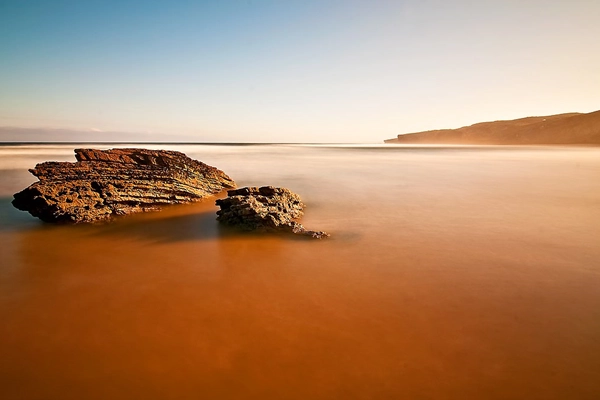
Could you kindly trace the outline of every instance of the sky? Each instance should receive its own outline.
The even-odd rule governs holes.
[[[600,110],[600,0],[479,0],[379,0],[251,0],[179,1],[129,0],[0,0],[0,127],[44,128],[44,140],[53,141],[51,129],[73,130],[96,137],[123,132],[123,139],[207,142],[354,142],[377,143],[402,133],[441,128],[454,128],[484,121],[571,112],[588,112]]]

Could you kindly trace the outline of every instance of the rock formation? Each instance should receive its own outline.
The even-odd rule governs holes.
[[[17,208],[48,222],[91,222],[109,218],[113,216],[160,209],[161,205],[193,202],[226,189],[235,187],[235,182],[221,170],[192,159],[180,152],[173,151],[138,149],[115,149],[107,150],[85,149],[75,149],[77,162],[44,162],[29,171],[40,179],[37,182],[15,195],[12,204]]]
[[[237,226],[244,230],[250,231],[277,232],[287,232],[319,239],[330,235],[321,231],[313,231],[305,229],[301,224],[295,221],[303,215],[304,205],[298,195],[285,188],[278,188],[270,186],[258,187],[247,187],[234,190],[229,190],[227,198],[217,200],[216,204],[221,208],[218,212],[217,220],[225,224]]]
[[[600,144],[600,110],[585,114],[573,113],[536,117],[530,117],[513,120],[502,121],[484,122],[456,129],[444,129],[397,135],[397,138],[385,140],[388,144],[468,144],[491,145],[526,145],[549,144],[559,145],[563,144],[596,145]]]

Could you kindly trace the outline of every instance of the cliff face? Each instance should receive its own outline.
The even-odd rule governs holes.
[[[235,182],[220,170],[190,158],[182,153],[174,151],[159,151],[143,149],[115,149],[109,150],[75,149],[77,162],[44,162],[29,171],[40,180],[14,196],[13,205],[20,210],[27,211],[34,216],[48,222],[91,222],[108,218],[112,216],[159,209],[161,205],[192,202],[235,186]]]
[[[473,125],[456,129],[445,129],[420,132],[400,135],[396,138],[387,140],[384,142],[395,144],[498,144],[502,145],[545,144],[600,144],[600,111],[584,114],[575,113],[563,114],[541,117],[531,117],[513,120],[478,123]]]

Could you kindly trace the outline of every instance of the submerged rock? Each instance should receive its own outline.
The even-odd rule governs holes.
[[[215,202],[221,208],[217,213],[217,220],[225,224],[237,226],[246,231],[280,232],[287,232],[319,239],[323,237],[330,237],[326,232],[308,230],[295,220],[302,216],[304,205],[298,195],[285,188],[280,188],[269,186],[262,187],[247,187],[228,191],[228,197]]]
[[[115,149],[107,150],[85,149],[75,149],[77,162],[44,162],[29,171],[40,180],[14,196],[13,205],[20,210],[27,211],[34,216],[48,222],[91,222],[109,218],[114,215],[123,215],[138,212],[158,210],[161,205],[193,202],[226,189],[235,187],[235,182],[221,170],[190,158],[181,152],[160,150],[134,149]]]

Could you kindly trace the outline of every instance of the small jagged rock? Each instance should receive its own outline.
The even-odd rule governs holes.
[[[221,208],[217,213],[217,220],[225,224],[236,226],[247,231],[278,232],[287,232],[319,239],[330,236],[326,232],[307,230],[297,221],[303,214],[304,205],[298,195],[285,188],[268,186],[262,187],[246,187],[228,191],[228,197],[215,202]]]
[[[86,149],[75,149],[77,162],[43,162],[28,170],[40,180],[15,195],[12,203],[15,207],[47,222],[92,222],[109,218],[114,215],[123,215],[138,212],[158,210],[161,205],[185,203],[193,202],[235,186],[235,182],[221,170],[192,159],[177,151],[137,149],[114,149],[108,150]]]

